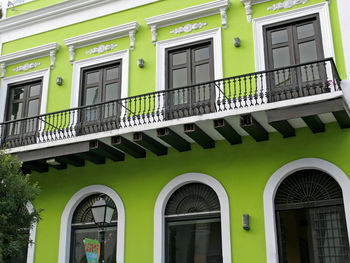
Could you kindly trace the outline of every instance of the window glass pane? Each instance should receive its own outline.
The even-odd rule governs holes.
[[[85,101],[85,105],[91,105],[95,104],[99,102],[99,87],[95,87],[87,89],[86,90]]]
[[[41,85],[33,85],[35,86],[31,86],[30,89],[30,97],[36,96],[40,95]]]
[[[309,23],[311,24],[308,24],[300,26],[297,27],[297,35],[298,39],[301,39],[306,38],[312,36],[314,36],[314,28],[313,23]]]
[[[316,45],[315,41],[311,41],[300,44],[299,45],[300,63],[303,63],[317,60],[317,56]],[[320,78],[319,71],[320,64],[313,64],[302,67],[301,66],[302,79],[304,82],[307,81],[311,81],[316,80]]]
[[[88,85],[91,84],[98,83],[99,81],[99,76],[100,74],[98,70],[97,72],[95,72],[87,73],[87,78],[86,82]]]
[[[180,68],[182,69],[177,69],[172,71],[173,77],[172,89],[173,88],[182,87],[187,85],[188,84],[187,73],[187,68]]]
[[[181,53],[173,54],[172,56],[173,62],[173,66],[179,65],[187,63],[187,52],[183,52]]]
[[[214,219],[205,219],[185,221],[170,222],[167,224],[168,232],[167,230],[168,262],[175,263],[182,263],[186,262],[197,263],[222,263],[221,226],[220,219]]]
[[[282,30],[273,32],[271,32],[271,37],[272,45],[281,43],[288,42],[288,34],[286,29]]]
[[[311,41],[303,43],[302,43],[298,45],[299,49],[300,61],[300,63],[303,63],[312,61],[317,60],[317,56],[316,43],[315,41]]]
[[[116,79],[119,77],[119,67],[115,67],[113,68],[107,69],[106,72],[106,79],[107,81],[111,80]]]
[[[13,103],[12,106],[12,110],[10,120],[14,120],[18,119],[22,117],[22,111],[23,103]]]
[[[207,59],[209,59],[209,47],[205,47],[205,48],[195,50],[195,61],[199,61]]]
[[[206,82],[210,81],[210,71],[209,64],[201,64],[203,65],[196,66],[195,69],[195,75],[196,79],[195,80],[195,84]]]
[[[97,228],[89,228],[85,229],[77,229],[73,231],[72,238],[72,247],[73,245],[72,252],[73,254],[71,258],[71,262],[76,263],[87,263],[86,257],[83,240],[86,238],[98,240],[98,232]],[[107,227],[105,234],[105,247],[104,251],[105,263],[116,263],[116,246],[117,226]]]
[[[40,99],[35,99],[37,100],[33,100],[29,101],[27,117],[31,117],[35,116],[39,114],[39,109]]]
[[[13,95],[12,96],[14,100],[21,99],[23,99],[24,93],[24,87],[21,87],[13,89],[12,90]]]
[[[280,48],[276,48],[272,50],[273,59],[274,67],[275,68],[289,66],[290,64],[290,57],[289,48],[287,47],[282,47]]]
[[[118,83],[114,83],[106,85],[105,92],[105,101],[108,101],[118,99],[119,83],[117,82]]]

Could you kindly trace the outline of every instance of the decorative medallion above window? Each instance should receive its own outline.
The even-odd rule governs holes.
[[[282,2],[280,2],[271,6],[272,7],[268,7],[267,10],[271,10],[273,11],[281,9],[289,9],[297,5],[305,4],[310,0],[285,0]]]
[[[52,43],[24,50],[8,54],[0,57],[1,71],[1,78],[5,77],[6,71],[6,66],[26,61],[36,58],[44,57],[49,55],[51,60],[50,64],[50,68],[53,69],[55,64],[56,58],[56,53],[59,48],[59,44],[55,42],[56,43]]]
[[[220,14],[223,28],[227,28],[227,16],[226,12],[230,4],[229,0],[219,0],[211,2],[194,6],[187,8],[164,14],[148,18],[145,19],[152,32],[152,43],[155,45],[157,41],[157,29],[165,27],[171,25],[184,22],[211,15]],[[190,32],[194,29],[200,28],[206,25],[206,23],[196,23],[197,24],[188,24],[183,27],[176,28],[173,33],[182,32]],[[202,25],[198,28],[199,24]]]
[[[129,36],[130,40],[130,49],[134,51],[135,43],[135,35],[139,28],[139,24],[135,21],[130,23],[129,23],[109,28],[97,31],[67,39],[64,40],[65,43],[69,50],[70,56],[70,61],[72,65],[75,58],[75,49],[95,44],[110,40],[124,37]],[[109,45],[101,45],[93,48],[88,51],[88,54],[102,53],[114,49],[118,44],[111,44]]]

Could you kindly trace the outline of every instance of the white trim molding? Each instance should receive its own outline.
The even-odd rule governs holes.
[[[129,49],[124,50],[106,54],[99,56],[73,62],[73,76],[71,94],[71,108],[79,107],[79,102],[80,82],[81,72],[82,68],[103,63],[110,62],[118,60],[121,60],[122,69],[121,76],[121,98],[125,98],[128,97],[129,77]],[[125,109],[123,109],[121,114],[123,114]]]
[[[342,35],[343,48],[346,66],[347,81],[348,79],[350,82],[350,31],[350,21],[349,17],[350,7],[350,1],[346,0],[339,0],[341,1],[337,1],[338,10],[340,26],[341,31]]]
[[[164,218],[165,208],[169,198],[176,190],[185,185],[191,183],[202,183],[212,188],[216,193],[220,202],[221,227],[222,243],[222,249],[223,263],[229,263],[232,261],[231,256],[231,241],[229,201],[226,191],[220,182],[214,178],[205,174],[197,173],[187,173],[176,177],[167,184],[162,190],[158,196],[155,206],[154,213],[154,263],[165,263],[165,222]]]
[[[92,185],[84,188],[75,193],[72,197],[68,202],[62,214],[61,218],[60,231],[59,250],[58,263],[65,263],[69,262],[70,253],[71,237],[71,224],[73,215],[75,210],[82,200],[91,195],[100,193],[107,195],[112,199],[116,206],[118,215],[117,232],[116,257],[116,262],[120,263],[124,263],[124,255],[125,233],[125,209],[122,200],[116,192],[112,189],[106,186],[102,185]]]
[[[166,85],[165,74],[166,71],[165,66],[165,59],[166,49],[168,48],[194,43],[198,41],[209,39],[213,39],[213,47],[214,69],[214,79],[223,79],[223,68],[222,51],[222,47],[221,28],[212,29],[179,37],[157,42],[156,49],[156,91],[161,91],[165,90]],[[163,101],[161,100],[156,103],[160,103],[159,107],[163,108]]]
[[[48,56],[50,56],[51,61],[50,65],[51,69],[53,69],[55,64],[56,57],[56,53],[59,48],[59,44],[55,42],[56,43],[52,43],[32,48],[12,53],[6,55],[0,56],[1,72],[1,78],[4,78],[6,73],[6,66],[38,58]]]
[[[75,49],[107,41],[128,36],[129,36],[130,40],[130,49],[133,50],[135,45],[135,34],[139,28],[139,24],[135,21],[130,23],[129,23],[97,31],[85,34],[70,38],[64,40],[66,46],[68,46],[70,55],[70,61],[72,65],[75,57]]]
[[[272,263],[279,263],[278,254],[277,234],[274,203],[275,195],[279,186],[286,177],[294,173],[294,172],[306,169],[316,169],[324,172],[335,179],[342,189],[346,221],[349,238],[350,240],[350,190],[350,181],[347,175],[338,167],[334,164],[325,160],[317,158],[305,158],[290,162],[278,169],[269,179],[265,187],[263,196],[264,204],[265,230],[267,257],[267,262]]]
[[[30,229],[29,234],[29,240],[31,240],[31,242],[32,243],[28,244],[27,255],[27,262],[25,263],[34,263],[35,245],[36,238],[37,222],[34,222]],[[26,203],[26,207],[29,213],[31,213],[35,211],[35,209],[31,202]]]
[[[47,104],[48,92],[49,88],[50,68],[46,68],[46,69],[39,70],[14,76],[9,77],[2,79],[1,83],[0,98],[0,123],[1,123],[6,119],[5,117],[6,107],[7,105],[8,87],[11,84],[23,81],[29,81],[32,79],[38,78],[42,77],[42,90],[41,99],[40,114],[46,114]]]
[[[4,43],[29,36],[49,31],[71,25],[79,23],[96,18],[116,13],[133,8],[157,2],[162,0],[139,0],[135,1],[125,0],[69,0],[32,11],[23,13],[0,21],[0,33],[2,37],[2,42]]]
[[[329,10],[328,3],[326,2],[321,3],[279,13],[259,18],[253,19],[254,48],[255,52],[255,63],[256,71],[262,71],[266,69],[265,64],[264,34],[263,29],[264,26],[297,18],[301,18],[304,16],[314,14],[319,14],[320,24],[322,36],[322,40],[324,55],[326,58],[331,57],[335,60],[335,55],[334,50],[332,33]]]
[[[230,4],[230,0],[219,0],[210,2],[203,4],[190,7],[183,9],[160,15],[144,19],[149,27],[150,27],[152,35],[152,43],[155,45],[157,41],[157,29],[160,28],[192,20],[199,18],[217,14],[221,15],[222,24],[223,28],[227,28],[227,16],[226,12]]]

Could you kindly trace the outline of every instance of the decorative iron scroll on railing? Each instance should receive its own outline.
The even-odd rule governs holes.
[[[9,148],[38,143],[59,140],[83,135],[141,125],[208,113],[232,110],[302,97],[332,92],[340,90],[340,78],[332,58],[270,70],[241,75],[189,86],[144,94],[93,105],[88,105],[56,112],[15,120],[11,120],[0,124],[1,130],[1,145]]]

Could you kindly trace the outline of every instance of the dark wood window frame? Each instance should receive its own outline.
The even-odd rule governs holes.
[[[11,121],[11,115],[14,103],[22,103],[22,109],[21,115],[18,120],[10,123],[4,127],[4,133],[6,137],[6,140],[9,146],[16,145],[17,142],[21,140],[23,144],[35,143],[37,138],[36,136],[39,126],[44,126],[44,123],[39,123],[39,119],[35,117],[40,114],[41,105],[42,101],[43,79],[41,76],[40,78],[36,78],[13,83],[9,84],[7,88],[8,90],[7,94],[5,115],[7,121]],[[29,106],[30,102],[40,99],[39,100],[37,111],[37,114],[35,114],[28,119]],[[14,93],[13,95],[14,90],[21,87],[24,87],[23,98],[13,99]],[[31,88],[40,85],[40,90],[38,95],[30,96]],[[20,120],[24,118],[26,120]],[[23,137],[25,141],[23,141]]]
[[[267,70],[275,69],[275,67],[287,67],[290,65],[295,65],[311,61],[300,56],[301,50],[306,50],[306,46],[301,49],[301,45],[314,42],[314,50],[316,58],[312,61],[324,59],[324,55],[319,15],[318,13],[267,25],[263,27],[264,37],[264,42],[265,64]],[[312,63],[310,65],[298,68],[293,68],[269,73],[267,76],[268,97],[269,101],[276,101],[280,100],[306,96],[321,93],[328,92],[326,71],[324,63]],[[313,24],[313,35],[305,35],[299,37],[298,28],[309,24]],[[280,50],[281,54],[276,53],[279,57],[287,56],[286,50],[282,50],[288,47],[288,56],[289,62],[281,60],[276,64],[276,60],[274,63],[274,55],[273,50]],[[273,44],[272,34],[283,31],[287,32],[283,34],[285,39],[280,35],[280,40]]]
[[[274,69],[270,67],[273,63],[272,58],[272,53],[271,51],[273,47],[269,38],[267,31],[279,31],[285,28],[292,26],[300,26],[304,24],[307,24],[313,21],[315,32],[314,37],[305,38],[298,40],[296,30],[291,30],[293,31],[288,30],[288,46],[292,48],[290,48],[290,57],[294,59],[294,58],[298,58],[296,60],[292,60],[290,64],[296,64],[298,59],[299,59],[299,55],[296,49],[297,44],[303,43],[314,39],[316,41],[317,49],[317,56],[324,58],[322,39],[322,31],[321,31],[319,15],[318,13],[302,17],[271,24],[267,25],[263,27],[264,37],[264,41],[265,63],[267,69]],[[284,44],[275,44],[274,47],[278,47]],[[298,43],[294,43],[295,39]]]
[[[215,111],[215,89],[214,85],[201,85],[201,83],[206,83],[208,81],[196,83],[196,67],[207,64],[209,64],[209,82],[214,80],[214,61],[213,38],[203,40],[199,41],[173,47],[165,49],[165,78],[166,90],[176,89],[166,94],[166,106],[167,118],[171,119],[174,118],[199,114]],[[178,70],[181,69],[187,69],[187,83],[180,87],[173,87],[173,76],[170,72],[174,70]],[[207,47],[209,48],[209,58],[195,61],[195,51]],[[173,54],[186,53],[186,61],[185,63],[173,65]],[[193,86],[190,88],[182,88],[182,87]]]
[[[39,99],[40,99],[39,107],[38,110],[40,114],[40,110],[42,99],[43,79],[44,78],[36,78],[34,79],[21,81],[21,82],[12,83],[8,85],[6,112],[6,120],[10,120],[10,116],[12,109],[12,104],[17,102],[24,103],[23,111],[22,112],[24,116],[20,117],[23,118],[27,117],[28,111],[28,102],[32,100]],[[12,100],[12,90],[20,87],[24,85],[26,89],[24,93],[24,99]],[[31,84],[35,84],[33,83],[40,83],[40,94],[36,96],[32,96],[32,97],[28,96],[29,91],[28,90]]]
[[[105,95],[105,86],[116,81],[114,80],[117,80],[119,84],[119,87],[121,87],[122,77],[122,59],[119,59],[114,61],[99,64],[93,65],[87,67],[81,68],[80,75],[80,85],[79,100],[79,104],[80,106],[84,106],[84,105],[83,101],[85,97],[86,83],[86,78],[87,72],[92,71],[98,71],[103,72],[103,78],[100,77],[100,79],[98,83],[99,90],[99,102],[97,103],[106,102],[100,98]],[[118,65],[119,70],[119,74],[118,78],[113,80],[114,81],[106,81],[106,74],[105,70],[114,66]],[[94,84],[90,84],[88,88],[95,87],[95,82]],[[117,97],[120,98],[121,94],[121,89],[119,89],[119,93]],[[103,92],[100,92],[101,88]]]

